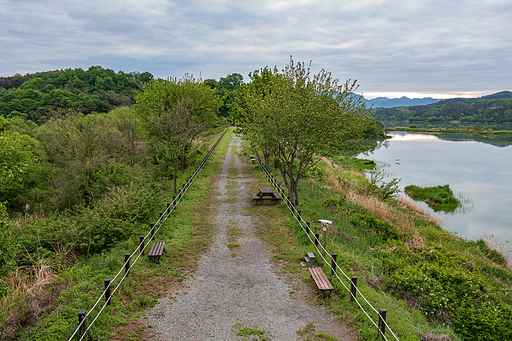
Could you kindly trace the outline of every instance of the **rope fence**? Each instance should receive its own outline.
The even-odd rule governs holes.
[[[70,337],[68,341],[72,341],[74,337],[78,335],[80,341],[85,339],[88,332],[105,309],[111,302],[111,298],[121,286],[129,273],[130,269],[139,259],[144,254],[145,250],[158,232],[163,226],[173,210],[175,210],[178,205],[193,182],[205,165],[218,145],[225,135],[229,128],[227,128],[222,134],[206,155],[190,177],[186,181],[173,199],[171,203],[167,203],[165,211],[159,213],[158,221],[150,224],[150,231],[144,236],[140,236],[140,245],[131,253],[125,253],[125,263],[113,278],[109,279],[105,279],[105,288],[92,307],[87,311],[82,310],[78,312],[78,326]],[[87,318],[99,305],[104,296],[105,301],[91,323],[87,326]],[[126,271],[115,288],[111,291],[112,284],[120,275],[124,270]],[[130,267],[130,260],[137,254],[137,250],[139,250],[138,254]]]
[[[354,276],[350,277],[340,268],[336,261],[337,254],[333,254],[330,256],[331,270],[331,275],[335,276],[340,283],[350,294],[351,301],[355,301],[366,316],[377,329],[381,335],[383,340],[389,340],[385,335],[387,330],[393,337],[393,339],[399,341],[397,336],[386,322],[386,316],[387,310],[383,308],[377,309],[371,304],[357,287],[356,283],[357,277]],[[315,234],[315,239],[313,240],[310,233],[310,222],[303,219],[301,215],[301,211],[296,209],[295,206],[285,194],[284,191],[264,165],[261,160],[256,150],[254,149],[256,158],[261,168],[272,186],[281,196],[283,201],[291,212],[292,216],[296,218],[299,225],[306,234],[307,237],[314,246],[316,250],[324,262],[329,266],[329,261],[323,256],[329,254],[324,245],[319,242],[318,237],[319,233]],[[378,315],[378,323],[373,319],[363,306],[365,304]],[[351,283],[349,288],[340,277],[337,270]],[[357,299],[357,293],[361,297],[363,302]]]

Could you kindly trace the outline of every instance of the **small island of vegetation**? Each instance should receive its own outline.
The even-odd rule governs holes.
[[[405,186],[405,193],[410,196],[413,200],[418,201],[423,201],[429,205],[435,212],[441,211],[448,212],[452,212],[456,210],[460,205],[460,201],[454,196],[453,191],[449,187],[449,185],[428,187],[421,187],[413,185]]]

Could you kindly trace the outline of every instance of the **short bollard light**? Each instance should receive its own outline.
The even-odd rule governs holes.
[[[332,224],[332,221],[328,220],[320,219],[318,222],[322,225],[323,239],[323,248],[325,251],[326,243],[326,239],[327,227]]]

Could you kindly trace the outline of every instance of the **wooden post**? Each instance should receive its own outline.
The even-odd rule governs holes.
[[[176,196],[173,196],[173,202],[174,210],[178,209],[177,208]]]
[[[297,219],[300,225],[301,217],[301,210],[297,210]]]
[[[315,233],[315,246],[318,247],[319,241],[319,233]]]
[[[357,300],[356,299],[357,289],[356,291],[357,285],[357,276],[351,276],[351,286],[350,293],[351,291],[351,296],[350,300],[353,301]]]
[[[169,217],[170,216],[171,208],[170,209],[171,203],[167,203],[167,217]]]
[[[159,212],[159,218],[162,224],[162,219],[164,212]]]
[[[306,234],[309,235],[310,229],[310,221],[307,221],[306,224]]]
[[[130,253],[125,253],[125,274],[128,274],[130,270]]]
[[[87,327],[86,314],[88,312],[84,311],[79,311],[78,314],[78,320],[79,326],[80,326],[78,335],[80,339],[83,335],[85,335]],[[86,340],[86,337],[84,337],[83,340]]]
[[[105,298],[107,305],[111,305],[111,289],[110,285],[111,281],[109,278],[104,280],[105,290]]]
[[[386,325],[385,320],[386,322],[386,316],[387,310],[383,308],[379,308],[379,327],[381,335],[383,340],[385,340],[385,333]]]
[[[155,236],[155,224],[153,221],[150,225],[151,229],[151,240],[154,240],[155,239],[154,234]]]
[[[144,255],[144,235],[140,235],[139,237],[140,241],[140,246],[139,244],[140,249],[140,253],[143,257]]]
[[[331,258],[332,259],[331,266],[331,275],[334,275],[336,273],[336,269],[337,255],[336,253],[332,253]]]

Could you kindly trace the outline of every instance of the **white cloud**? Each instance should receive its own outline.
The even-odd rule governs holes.
[[[156,77],[181,76],[186,73],[202,74],[204,78],[219,78],[233,72],[244,74],[267,65],[282,68],[287,62],[290,54],[298,61],[313,62],[313,71],[325,68],[341,79],[358,79],[363,91],[433,92],[458,92],[510,90],[512,70],[512,32],[508,29],[512,11],[509,1],[473,1],[407,0],[315,1],[311,0],[291,1],[204,0],[182,1],[150,0],[144,2],[129,0],[81,0],[69,1],[0,0],[1,11],[0,16],[0,76],[71,67],[98,65],[124,71],[151,71]]]

